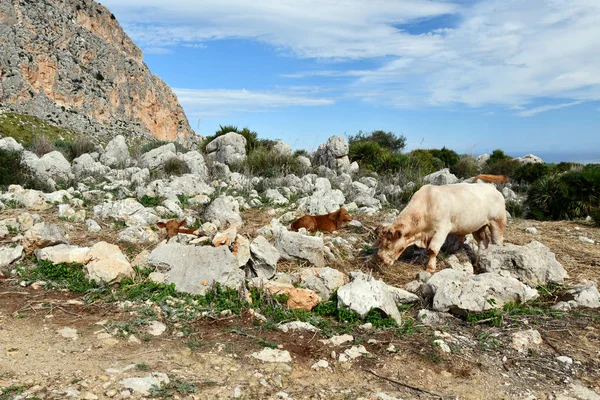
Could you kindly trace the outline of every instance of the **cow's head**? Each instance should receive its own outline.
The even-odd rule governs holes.
[[[390,225],[384,225],[378,228],[378,258],[387,265],[392,265],[408,246],[412,244],[412,240],[408,233],[404,224],[392,224]]]
[[[170,220],[165,223],[166,222],[158,222],[157,225],[160,228],[165,228],[167,231],[167,239],[177,235],[179,233],[179,229],[185,226],[186,226],[187,222],[184,220],[180,222],[176,220]]]
[[[346,209],[342,207],[337,212],[333,213],[334,218],[338,227],[347,222],[349,222],[353,220],[351,216]]]

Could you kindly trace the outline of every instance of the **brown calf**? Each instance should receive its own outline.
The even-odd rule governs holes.
[[[157,225],[159,228],[163,228],[167,230],[167,239],[177,235],[179,233],[190,234],[194,234],[195,229],[184,229],[181,227],[186,226],[187,222],[185,220],[180,222],[176,220],[170,220],[166,222],[158,222]]]
[[[339,229],[343,224],[352,220],[352,218],[348,212],[343,207],[336,211],[328,214],[314,216],[306,215],[293,222],[290,227],[293,231],[297,231],[301,228],[304,228],[310,232],[322,231],[331,233]]]

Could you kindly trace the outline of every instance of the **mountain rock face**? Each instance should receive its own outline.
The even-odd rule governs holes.
[[[0,105],[5,109],[33,115],[64,127],[73,129],[95,136],[123,134],[128,137],[150,135],[161,140],[174,140],[178,137],[193,134],[183,110],[171,89],[160,79],[152,74],[143,61],[143,54],[126,34],[108,9],[91,0],[0,0]]]

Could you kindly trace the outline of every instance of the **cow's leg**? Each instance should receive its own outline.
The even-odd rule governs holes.
[[[477,248],[478,254],[482,247],[484,248],[484,249],[488,247],[489,243],[489,236],[488,236],[486,231],[487,225],[485,225],[475,232],[473,232],[473,236],[477,243],[478,249]]]
[[[428,253],[429,259],[427,267],[427,272],[434,273],[436,269],[436,258],[441,248],[442,247],[449,232],[445,230],[443,231],[437,231],[433,236],[428,245]]]
[[[493,244],[503,244],[504,235],[506,228],[507,224],[507,220],[506,213],[502,213],[502,214],[491,221],[489,225],[491,234],[491,240]]]

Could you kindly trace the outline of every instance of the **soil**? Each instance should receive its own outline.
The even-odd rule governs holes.
[[[0,389],[0,399],[9,399],[21,392],[22,398],[63,399],[77,391],[75,398],[149,398],[127,390],[119,383],[124,378],[143,377],[155,372],[167,373],[172,383],[155,397],[171,398],[212,399],[242,398],[247,399],[340,399],[433,398],[456,399],[523,399],[596,398],[600,392],[600,315],[598,310],[579,309],[556,319],[548,316],[517,316],[500,327],[453,318],[441,327],[433,328],[416,324],[410,332],[382,331],[358,331],[353,342],[335,347],[321,343],[322,334],[289,332],[285,333],[263,326],[248,313],[241,316],[224,316],[217,319],[205,318],[195,321],[190,332],[183,332],[179,326],[167,326],[167,331],[159,336],[136,334],[141,343],[130,343],[126,337],[102,335],[111,332],[105,321],[132,321],[137,313],[122,303],[84,303],[79,295],[67,292],[21,287],[16,279],[0,279]],[[600,244],[585,244],[577,239],[583,235],[600,242],[600,230],[584,222],[549,222],[511,220],[506,242],[524,244],[534,239],[546,244],[569,272],[569,281],[600,280]],[[401,286],[414,279],[415,274],[424,268],[424,264],[399,262],[384,271],[375,269],[373,273],[391,284]],[[544,342],[533,351],[519,353],[511,347],[511,334],[532,328],[539,330]],[[292,363],[265,363],[249,356],[265,347],[265,343],[274,343],[291,354]],[[332,352],[342,353],[353,345],[363,345],[369,353],[348,363],[339,363],[332,358]],[[364,257],[339,263],[344,270],[371,269]],[[108,229],[93,239],[73,228],[73,242],[111,237]],[[247,228],[249,233],[268,222],[271,216],[257,215],[251,219],[258,225]],[[64,327],[75,328],[78,333],[76,340],[63,337],[57,332]],[[448,354],[432,342],[442,338],[452,350]],[[311,369],[318,360],[328,360],[329,369]],[[419,306],[405,312],[403,319],[415,319]],[[528,226],[535,226],[540,234],[532,235],[524,232]],[[570,357],[572,364],[557,360],[558,356]],[[374,226],[379,222],[369,218],[367,225]],[[0,216],[8,219],[8,210]],[[343,230],[338,234],[343,237],[348,233]]]

